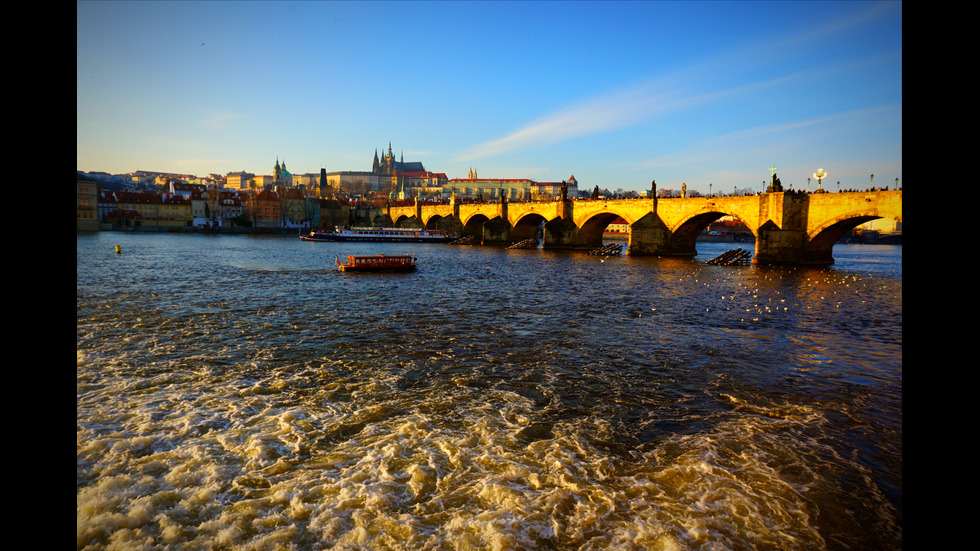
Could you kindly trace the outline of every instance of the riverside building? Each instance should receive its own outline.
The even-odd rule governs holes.
[[[455,191],[456,197],[472,199],[481,198],[488,201],[498,200],[502,197],[512,201],[544,200],[560,197],[562,185],[567,185],[567,197],[575,197],[578,193],[578,185],[573,175],[566,182],[537,182],[529,178],[507,179],[480,178],[476,170],[470,168],[466,179],[453,179],[448,181],[448,192]]]

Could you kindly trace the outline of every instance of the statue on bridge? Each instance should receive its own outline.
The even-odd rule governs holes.
[[[772,182],[767,189],[767,193],[782,192],[783,190],[781,183],[775,172],[774,172],[772,176]]]
[[[567,201],[568,199],[567,195],[568,189],[567,183],[564,179],[562,182],[561,189],[561,200],[563,201]]]

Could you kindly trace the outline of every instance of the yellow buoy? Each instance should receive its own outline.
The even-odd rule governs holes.
[[[121,246],[117,245],[115,247],[116,254],[121,254]]]

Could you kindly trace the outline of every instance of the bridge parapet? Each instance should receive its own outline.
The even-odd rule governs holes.
[[[522,220],[528,217],[539,218],[548,221],[562,217],[562,206],[560,201],[531,201],[527,202],[508,203],[508,221],[514,226],[518,225]]]

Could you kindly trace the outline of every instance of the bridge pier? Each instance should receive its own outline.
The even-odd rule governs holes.
[[[544,223],[544,232],[542,248],[559,249],[582,248],[588,248],[590,245],[581,243],[579,238],[580,230],[573,221],[562,218],[558,218]]]
[[[627,255],[670,255],[668,245],[671,233],[664,223],[655,213],[651,212],[630,226],[630,234]]]
[[[832,246],[822,247],[808,241],[808,237],[805,231],[799,230],[785,230],[764,227],[759,230],[756,240],[755,253],[752,260],[752,264],[767,265],[834,265],[834,259],[832,255]]]
[[[509,223],[498,217],[484,222],[482,230],[482,243],[486,245],[508,245],[512,244],[511,227]]]
[[[438,230],[449,236],[458,236],[462,235],[462,226],[458,219],[453,217],[440,218],[432,217],[426,225],[426,229]]]

